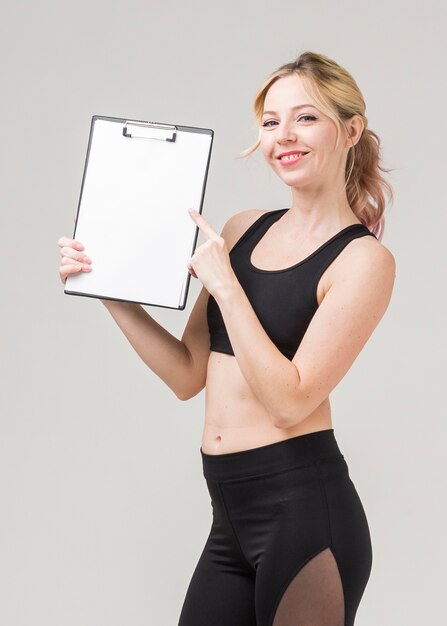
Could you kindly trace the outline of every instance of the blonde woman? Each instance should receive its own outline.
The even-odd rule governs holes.
[[[173,336],[136,303],[102,301],[143,361],[183,400],[191,399],[205,387],[205,421],[200,451],[213,514],[211,529],[187,590],[178,626],[352,626],[372,568],[372,544],[365,511],[334,433],[329,394],[344,377],[383,316],[390,302],[395,276],[395,258],[382,243],[385,207],[384,190],[394,194],[381,173],[379,137],[367,127],[364,98],[352,76],[333,60],[321,54],[306,51],[294,61],[279,68],[264,83],[255,97],[254,110],[260,131],[257,143],[241,155],[246,156],[259,147],[271,168],[291,190],[291,206],[270,211],[249,209],[230,217],[219,236],[198,212],[190,215],[206,238],[188,262],[188,269],[203,285],[180,341]],[[95,267],[79,242],[62,236],[60,278]]]

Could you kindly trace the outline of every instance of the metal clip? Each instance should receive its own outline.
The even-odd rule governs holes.
[[[173,125],[149,122],[131,121],[126,121],[125,125],[123,128],[123,136],[130,138],[134,137],[163,140],[173,142],[176,140],[176,135],[177,127]]]

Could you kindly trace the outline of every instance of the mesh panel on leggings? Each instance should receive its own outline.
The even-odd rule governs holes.
[[[281,598],[275,614],[272,626],[344,626],[344,599],[342,583],[337,564],[331,549],[328,547],[319,553],[305,564],[291,581]]]

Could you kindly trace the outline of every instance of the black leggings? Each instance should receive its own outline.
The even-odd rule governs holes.
[[[326,429],[255,448],[231,453],[210,455],[201,451],[204,475],[211,499],[213,519],[209,535],[190,582],[180,616],[179,626],[352,626],[372,568],[372,547],[368,523],[361,501],[349,474],[348,466],[338,446],[333,429]]]

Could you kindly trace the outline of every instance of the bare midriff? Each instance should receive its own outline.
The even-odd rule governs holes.
[[[324,400],[313,412],[297,425],[286,429],[276,428],[271,417],[253,393],[242,373],[235,356],[223,353],[211,351],[208,362],[205,392],[205,421],[202,439],[202,451],[207,454],[221,454],[246,450],[281,441],[293,437],[309,433],[332,428],[332,417],[329,397]],[[317,288],[317,301],[320,306],[329,284],[332,268],[328,268],[322,275]]]
[[[274,426],[272,418],[254,395],[243,376],[236,359],[233,355],[211,351],[208,363],[207,380],[205,395],[205,422],[201,444],[203,452],[207,454],[221,454],[246,450],[281,441],[288,438],[316,431],[332,428],[332,422],[329,397],[311,414],[296,426],[286,429],[280,429]]]
[[[329,396],[310,414],[298,424],[287,429],[282,429],[275,426],[272,417],[254,394],[242,373],[235,356],[228,354],[211,351],[207,367],[207,379],[205,389],[205,421],[201,446],[205,454],[223,454],[251,449],[309,433],[333,428],[330,400]],[[337,273],[344,274],[343,263],[348,250],[362,244],[361,239],[352,240],[323,273],[317,285],[316,298],[319,307],[330,288]],[[271,262],[278,250],[284,250],[280,237],[277,241],[272,236],[275,224],[269,231],[269,237],[264,236],[252,252],[251,260],[254,265],[267,270],[276,268],[266,268],[266,258]],[[278,259],[279,267],[287,267],[301,260],[295,256]],[[312,250],[302,250],[302,258],[306,257]],[[317,248],[318,242],[314,242],[313,249]]]

